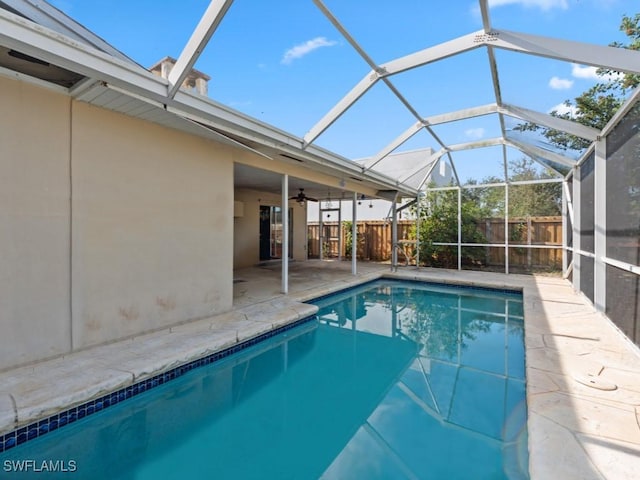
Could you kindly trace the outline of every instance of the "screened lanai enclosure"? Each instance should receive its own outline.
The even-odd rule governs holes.
[[[509,273],[535,270],[535,266],[549,267],[558,262],[562,274],[600,310],[605,313],[636,345],[640,342],[640,120],[640,96],[636,93],[626,103],[592,143],[575,158],[563,158],[559,163],[537,156],[529,157],[543,166],[544,178],[516,181],[506,168],[505,181],[492,183],[425,188],[423,195],[427,218],[431,215],[443,215],[442,221],[434,223],[440,230],[417,229],[417,242],[425,244],[420,251],[429,254],[418,265],[485,270],[496,266]],[[561,235],[556,238],[539,239],[532,244],[532,218],[539,218],[554,213],[561,216]],[[490,228],[481,229],[485,223],[500,227],[502,242],[484,243]],[[535,250],[553,252],[541,261]],[[484,209],[492,218],[479,217],[477,212]],[[497,260],[488,262],[490,255]]]
[[[500,437],[500,428],[484,429],[481,416],[455,418],[458,379],[486,387],[485,374],[506,386],[482,405],[504,425],[510,420],[493,406],[509,403],[507,362],[514,343],[478,343],[473,357],[485,359],[497,351],[504,370],[483,370],[462,350],[485,316],[518,318],[526,357],[515,380],[526,396],[527,441],[531,478],[632,478],[638,467],[638,384],[640,333],[640,4],[625,0],[459,0],[446,2],[409,0],[227,0],[104,2],[64,0],[0,0],[0,201],[0,452],[4,453],[46,433],[109,405],[158,385],[214,358],[235,363],[231,353],[291,334],[296,323],[317,320],[351,346],[342,357],[332,348],[318,356],[323,374],[372,363],[351,354],[372,336],[370,356],[391,367],[391,379],[405,369],[409,405],[439,423]],[[393,297],[380,303],[379,313],[392,316],[383,336],[360,318],[358,298],[317,316],[311,301],[385,276],[412,282],[458,284],[465,289],[515,290],[519,300],[487,313],[477,301],[450,297],[439,310]],[[361,253],[370,204],[386,201],[386,210],[374,225],[389,258]],[[402,460],[363,411],[348,428],[357,427],[395,462]],[[410,440],[424,435],[417,423],[401,444],[430,475],[432,466]],[[442,318],[454,346],[446,356],[431,326]],[[279,386],[290,360],[287,339],[273,362]],[[491,321],[491,337],[508,338],[510,324]],[[392,366],[377,345],[399,349],[399,363]],[[328,408],[328,416],[356,403],[342,397]],[[313,370],[299,375],[317,400]],[[450,371],[439,386],[430,376],[431,367]],[[312,211],[319,212],[318,238],[309,236]],[[355,459],[375,460],[375,450],[353,450]],[[416,310],[425,320],[414,329],[406,313]],[[285,422],[293,404],[278,393]],[[236,402],[215,385],[217,403]],[[137,435],[149,446],[167,436]],[[400,405],[392,420],[401,421],[406,408]],[[420,332],[419,344],[404,333]],[[479,403],[473,390],[464,400]],[[323,249],[335,241],[337,253]],[[380,384],[372,398],[388,390]],[[246,432],[236,429],[241,446]]]
[[[240,260],[254,261],[239,248],[257,235],[259,211],[282,212],[263,246],[265,259],[282,259],[282,292],[287,294],[289,257],[305,260],[311,256],[303,224],[311,200],[329,203],[338,199],[353,203],[350,242],[358,246],[357,211],[373,198],[391,201],[389,220],[392,268],[398,268],[408,248],[414,266],[516,273],[553,273],[565,276],[636,343],[640,341],[638,280],[640,273],[640,91],[634,90],[640,70],[636,28],[610,32],[614,47],[588,27],[570,35],[549,14],[547,29],[529,19],[529,7],[552,8],[548,2],[454,2],[434,16],[432,1],[403,4],[311,0],[278,4],[225,0],[207,1],[199,23],[149,10],[150,22],[165,22],[144,38],[150,44],[176,25],[189,22],[191,35],[172,59],[161,79],[46,2],[31,0],[0,0],[0,72],[3,78],[25,82],[64,95],[78,104],[110,111],[225,145],[232,167],[218,176],[227,203],[242,198],[245,216],[237,215],[223,235],[235,258],[227,263],[229,278]],[[608,82],[629,77],[619,98],[621,106],[605,125],[591,126],[579,108],[562,104],[557,92],[587,78]],[[255,38],[279,39],[278,45],[293,45],[279,60],[266,50],[273,45]],[[399,239],[398,218],[401,210],[419,221]],[[208,89],[194,89],[189,82],[194,71],[210,83]],[[587,11],[583,1],[570,4],[577,18]],[[257,259],[257,245],[246,248]],[[352,255],[353,271],[357,270],[357,255]],[[157,62],[158,57],[136,61]],[[557,2],[566,11],[568,2]],[[237,97],[240,88],[247,100]],[[248,62],[258,70],[246,70]]]
[[[637,75],[640,71],[640,51],[578,42],[571,39],[551,38],[498,28],[492,24],[489,0],[479,0],[477,12],[483,28],[380,64],[340,17],[341,7],[314,0],[314,5],[353,50],[352,60],[365,64],[369,70],[354,87],[302,136],[301,149],[305,151],[316,144],[335,147],[334,131],[351,127],[350,143],[380,144],[376,152],[357,162],[363,173],[382,174],[396,181],[397,190],[379,191],[380,196],[391,200],[391,268],[397,268],[401,251],[407,251],[397,233],[398,211],[419,198],[410,208],[418,220],[411,238],[416,266],[502,271],[508,273],[561,272],[636,343],[640,342],[639,306],[640,194],[640,93],[628,94],[619,112],[600,130],[580,121],[580,112],[549,114],[528,106],[527,83],[551,65],[564,65],[575,70],[597,67],[615,75]],[[376,111],[381,121],[365,136],[357,123],[365,112]],[[346,193],[332,186],[309,192],[326,201]],[[352,244],[358,244],[356,199],[365,197],[356,191],[353,196]],[[428,106],[435,96],[445,96],[449,111],[433,112]],[[402,129],[396,131],[399,118],[407,118]],[[383,50],[377,45],[372,46],[378,56]],[[415,89],[416,82],[429,88]],[[380,143],[391,134],[391,142]],[[369,19],[374,29],[378,20]]]
[[[509,273],[555,272],[564,276],[638,345],[640,341],[639,297],[640,251],[640,91],[633,92],[640,66],[640,53],[629,49],[591,45],[497,29],[491,24],[489,1],[478,1],[483,29],[379,65],[326,4],[318,0],[313,2],[372,70],[304,136],[304,145],[310,145],[346,113],[371,96],[380,96],[379,86],[416,121],[372,156],[360,161],[363,171],[373,170],[385,173],[417,193],[401,206],[394,202],[391,211],[392,269],[403,263],[397,259],[408,239],[415,251],[411,257],[416,266],[502,271]],[[567,62],[576,73],[584,65],[598,68],[604,83],[626,78],[620,108],[603,128],[594,128],[580,118],[589,112],[563,111],[561,104],[547,114],[511,102],[510,98],[526,99],[527,79],[501,67],[518,65],[532,76],[550,60]],[[464,61],[474,62],[481,55],[485,70],[474,71],[465,88],[473,91],[478,103],[424,117],[424,102],[411,100],[402,94],[407,79],[427,81],[429,75],[439,78],[438,93],[453,97],[457,95],[442,84],[459,76]],[[416,220],[415,231],[402,241],[397,234],[398,212],[410,205]],[[460,143],[451,142],[452,130],[478,135],[477,139]],[[357,245],[357,230],[354,222],[349,239]],[[430,139],[427,144],[415,140],[420,134]],[[454,98],[448,98],[450,105],[459,104]],[[476,128],[478,119],[482,119],[482,128]]]

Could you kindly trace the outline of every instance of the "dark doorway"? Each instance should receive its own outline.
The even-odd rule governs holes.
[[[263,261],[271,259],[271,206],[260,206],[260,225],[259,229],[260,245],[260,261]]]
[[[260,206],[260,261],[264,261],[272,259],[278,259],[282,257],[282,243],[283,239],[282,230],[282,209],[278,206]],[[292,258],[293,235],[293,220],[292,222],[293,209],[289,208],[289,257]]]

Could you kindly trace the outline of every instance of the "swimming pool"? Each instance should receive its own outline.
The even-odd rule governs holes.
[[[30,460],[29,474],[53,461],[82,478],[436,478],[527,478],[527,452],[522,297],[515,293],[388,280],[382,280],[314,301],[320,308],[318,316],[283,333],[107,409],[0,454],[4,471],[15,472],[21,461]],[[69,478],[69,472],[57,471],[58,478]]]

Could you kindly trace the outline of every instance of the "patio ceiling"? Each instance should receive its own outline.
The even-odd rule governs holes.
[[[240,188],[265,192],[280,195],[282,184],[282,175],[275,172],[246,165],[237,162],[234,166],[234,184],[236,188]],[[301,188],[308,197],[323,200],[330,198],[337,199],[341,197],[345,191],[337,186],[332,187],[293,176],[289,176],[289,190],[290,196],[295,196]],[[344,198],[351,198],[350,196]]]
[[[275,158],[295,166],[302,163],[309,169],[342,178],[357,179],[380,191],[398,190],[403,196],[412,196],[428,180],[428,174],[441,162],[446,162],[453,172],[453,178],[460,183],[456,167],[459,152],[483,148],[500,149],[506,178],[509,149],[519,151],[546,167],[554,168],[560,176],[576,164],[578,158],[542,142],[540,138],[514,133],[513,124],[526,122],[563,131],[593,141],[601,134],[597,130],[532,109],[506,102],[499,64],[500,54],[543,58],[631,73],[640,73],[640,52],[631,50],[558,39],[494,28],[491,21],[488,0],[478,0],[483,28],[378,64],[323,0],[312,0],[315,6],[342,36],[370,69],[359,82],[302,136],[296,136],[205,97],[178,88],[225,20],[233,0],[212,0],[178,59],[167,81],[155,76],[79,24],[48,4],[34,0],[0,0],[0,72],[58,89],[82,101],[226,143],[256,153],[267,161]],[[397,131],[393,140],[364,161],[356,162],[316,144],[348,111],[371,96],[374,89],[386,91],[413,120]],[[445,69],[448,60],[484,54],[493,99],[480,95],[477,104],[445,112],[428,111],[422,103],[410,100],[403,92],[415,72],[436,65]],[[492,135],[462,143],[452,143],[439,129],[444,125],[459,125],[480,117],[491,117],[497,125]],[[418,134],[426,134],[430,140],[423,156],[415,156],[416,167],[394,177],[389,168],[389,155],[402,149]],[[236,167],[238,186],[250,187],[260,185],[267,190],[279,191],[279,177],[254,168]],[[307,193],[319,196],[324,186],[292,180],[290,190],[305,188]],[[523,76],[521,88],[526,89],[526,80]]]

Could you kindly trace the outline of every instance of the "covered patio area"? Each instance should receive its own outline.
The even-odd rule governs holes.
[[[353,275],[351,268],[351,262],[332,260],[310,260],[289,263],[289,296],[299,301],[304,301],[380,277],[390,271],[390,265],[381,263],[358,262],[357,274]],[[239,308],[281,297],[281,263],[277,261],[265,265],[238,269],[234,271],[234,308]]]

